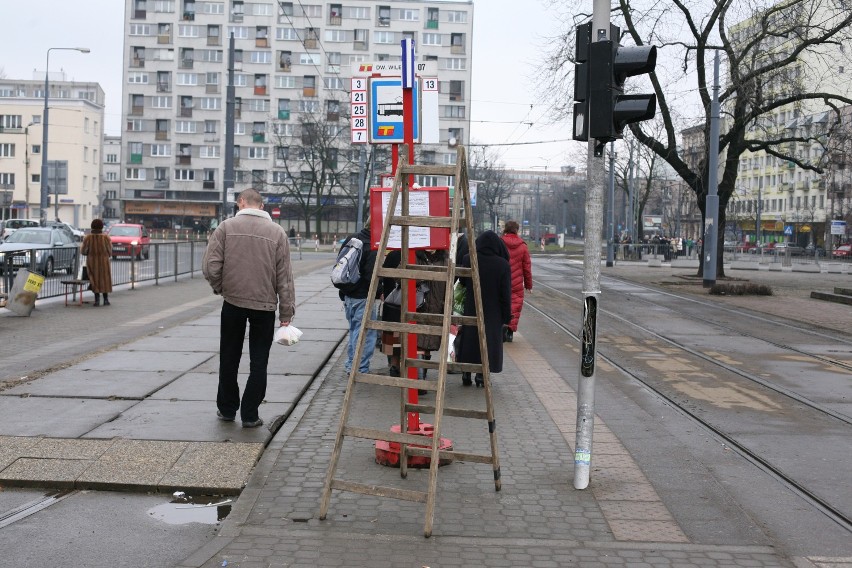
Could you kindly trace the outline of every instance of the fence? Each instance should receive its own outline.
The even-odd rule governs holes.
[[[113,286],[130,285],[132,289],[136,283],[153,280],[156,284],[161,280],[172,279],[176,281],[180,275],[189,274],[191,278],[201,268],[201,261],[207,245],[206,239],[157,243],[151,243],[149,251],[149,259],[141,260],[134,257],[127,259],[114,257],[111,262]],[[45,298],[65,295],[66,287],[61,281],[76,279],[80,262],[79,247],[57,247],[52,250],[55,254],[66,253],[73,258],[73,264],[67,268],[63,265],[57,265],[57,270],[64,267],[63,274],[55,273],[47,276],[37,298]],[[12,267],[13,257],[7,254],[4,262],[0,267],[2,274],[0,281],[0,293],[8,293],[14,280],[16,270],[22,266],[17,262]],[[38,266],[36,251],[21,251],[23,257],[29,259],[29,265],[25,267],[32,272],[44,273],[43,266]]]

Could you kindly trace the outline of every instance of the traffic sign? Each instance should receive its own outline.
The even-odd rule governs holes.
[[[788,236],[792,236],[793,234],[793,226],[791,225],[786,225],[784,228],[784,235]]]
[[[275,219],[280,218],[281,211],[280,208],[276,207],[271,210],[271,217]]]

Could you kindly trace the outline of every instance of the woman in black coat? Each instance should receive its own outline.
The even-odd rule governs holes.
[[[493,231],[488,230],[478,236],[475,243],[478,263],[486,344],[490,373],[502,372],[503,354],[502,329],[511,319],[511,273],[508,250],[500,237]],[[479,347],[479,335],[476,328],[471,326],[463,326],[460,332],[458,349],[456,351],[456,362],[481,363],[481,355]],[[466,289],[464,312],[464,316],[476,316],[472,278],[462,279]],[[463,384],[468,387],[471,383],[469,373],[463,373]],[[484,386],[482,376],[477,373],[476,380],[477,386]],[[462,262],[462,266],[471,266],[469,254]]]

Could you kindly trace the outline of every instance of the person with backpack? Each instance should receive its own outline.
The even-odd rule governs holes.
[[[347,374],[351,372],[362,320],[367,303],[367,298],[378,251],[371,249],[370,220],[369,216],[360,232],[347,236],[342,244],[332,274],[332,282],[339,291],[339,297],[344,303],[344,312],[349,325],[349,339],[346,360],[344,366]],[[377,329],[367,329],[364,346],[358,366],[359,373],[369,373],[370,363],[377,340]],[[376,304],[374,304],[370,319],[376,319],[377,315]],[[381,287],[377,287],[377,295],[381,291]]]

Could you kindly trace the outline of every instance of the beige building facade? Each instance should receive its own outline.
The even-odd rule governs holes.
[[[67,167],[66,194],[51,195],[47,218],[56,218],[75,226],[86,227],[98,213],[101,170],[104,109],[104,92],[98,83],[66,81],[63,72],[51,73],[49,99],[48,150],[50,162],[58,161]],[[44,82],[43,78],[36,80],[0,79],[0,217],[5,218],[40,218],[41,181],[44,99]],[[54,180],[61,186],[62,180]]]

